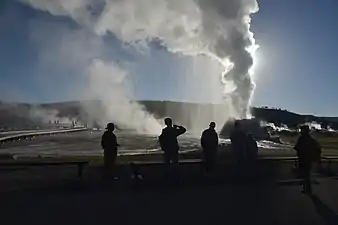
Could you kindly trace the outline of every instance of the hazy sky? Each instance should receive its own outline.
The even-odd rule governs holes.
[[[267,105],[286,109],[300,113],[338,116],[338,106],[336,102],[338,79],[336,72],[338,61],[336,56],[338,35],[338,0],[259,0],[260,11],[253,16],[252,26],[257,42],[261,47],[259,54],[259,63],[256,76],[257,87],[252,105],[259,106]],[[55,61],[52,46],[50,52],[39,53],[42,44],[45,48],[63,38],[62,34],[70,30],[77,30],[77,25],[66,19],[53,17],[46,13],[36,11],[13,0],[1,0],[0,5],[0,98],[5,99],[35,102],[42,101],[58,101],[82,98],[73,91],[82,86],[76,68],[60,66],[60,61]],[[120,43],[111,35],[105,38],[104,42],[106,47],[103,51],[104,57],[111,59],[123,58],[131,62],[137,61],[138,65],[135,69],[135,73],[147,74],[147,80],[142,75],[134,77],[135,95],[141,99],[167,99],[180,100],[180,85],[177,81],[177,74],[174,68],[184,65],[184,59],[174,56],[161,47],[154,43],[149,55],[145,57],[135,51],[121,47]],[[96,44],[95,37],[85,36],[86,40],[93,39],[90,46],[95,52]],[[39,26],[46,28],[41,35]],[[70,52],[75,58],[77,53]]]

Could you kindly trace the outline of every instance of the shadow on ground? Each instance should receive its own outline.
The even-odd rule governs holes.
[[[317,213],[320,215],[327,225],[337,225],[338,223],[338,214],[337,214],[329,207],[320,200],[316,195],[312,195],[311,198],[312,201],[315,207]]]
[[[282,186],[269,182],[260,182],[249,180],[215,180],[209,179],[194,180],[182,182],[170,182],[166,180],[158,180],[156,185],[152,183],[133,182],[125,184],[121,181],[79,180],[64,179],[36,187],[8,193],[1,196],[2,204],[2,220],[9,224],[47,224],[51,225],[58,224],[84,224],[162,224],[228,224],[273,225],[277,224],[286,225],[326,224],[316,212],[309,198],[301,194],[298,186]],[[319,215],[326,211],[321,208]]]

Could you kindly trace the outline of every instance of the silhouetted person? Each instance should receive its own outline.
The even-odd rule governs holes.
[[[107,178],[110,176],[112,176],[115,163],[117,156],[117,147],[119,146],[117,142],[117,138],[115,134],[113,133],[115,129],[115,127],[114,123],[108,123],[106,129],[106,130],[102,136],[101,143],[101,145],[104,151],[104,169],[105,169],[104,173],[104,177]]]
[[[235,155],[238,165],[239,166],[241,166],[243,163],[245,159],[246,155],[246,143],[247,137],[244,131],[242,130],[240,125],[238,121],[235,121],[233,130],[231,133],[230,138],[232,146],[232,149]]]
[[[297,152],[297,154],[299,161],[299,167],[301,174],[301,175],[304,180],[302,187],[303,185],[303,192],[306,193],[312,193],[311,178],[310,180],[312,165],[314,161],[320,160],[321,148],[317,141],[310,135],[310,131],[309,126],[305,125],[304,124],[301,128],[301,135],[298,139],[296,144],[294,148]]]
[[[211,122],[208,129],[207,129],[202,132],[201,141],[201,145],[203,149],[203,159],[205,168],[207,172],[214,168],[216,163],[217,157],[218,143],[219,141],[217,132],[215,130],[216,125],[215,122]]]
[[[166,165],[168,165],[172,163],[177,164],[178,162],[178,155],[179,147],[177,139],[178,136],[183,134],[186,132],[186,128],[182,126],[173,125],[172,123],[172,119],[167,117],[164,121],[166,126],[162,131],[161,135],[159,137],[160,146],[164,152],[164,160]]]

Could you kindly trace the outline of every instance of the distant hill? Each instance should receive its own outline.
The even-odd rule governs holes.
[[[88,101],[84,102],[74,101],[72,102],[66,102],[42,104],[11,103],[0,102],[0,127],[24,127],[41,126],[45,125],[49,117],[52,119],[57,117],[61,118],[66,117],[73,119],[79,120],[85,123],[88,122],[88,116],[83,109],[82,105],[90,106],[98,112],[104,110],[100,101]],[[290,128],[294,128],[301,123],[313,121],[320,124],[325,127],[329,125],[334,129],[338,130],[338,117],[318,117],[310,115],[301,115],[291,112],[285,110],[268,108],[265,107],[261,108],[253,107],[251,110],[254,117],[255,117],[264,121],[271,122],[278,126],[285,124]],[[157,118],[161,118],[169,116],[179,121],[183,117],[178,114],[182,111],[177,109],[184,109],[188,117],[190,113],[197,112],[206,113],[223,106],[219,105],[191,103],[165,101],[140,101],[139,103],[143,105],[147,111],[153,114]]]
[[[326,127],[329,126],[334,129],[338,131],[338,117],[318,117],[311,115],[302,115],[287,111],[287,110],[278,109],[274,109],[263,107],[265,108],[259,108],[253,107],[252,110],[252,114],[257,118],[265,121],[274,123],[275,125],[280,126],[283,124],[287,125],[290,128],[295,128],[300,124],[307,122],[315,122],[322,125],[322,127]]]

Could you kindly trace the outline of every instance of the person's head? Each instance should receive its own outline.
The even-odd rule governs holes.
[[[108,123],[106,127],[107,130],[110,131],[114,131],[115,130],[115,126],[114,123]]]
[[[215,122],[210,122],[209,127],[209,128],[214,129],[215,129],[216,125]]]
[[[308,135],[310,133],[310,129],[308,125],[302,125],[300,129],[301,130],[301,134],[304,135]]]
[[[172,125],[172,119],[170,118],[165,118],[164,121],[166,126],[171,127]]]

